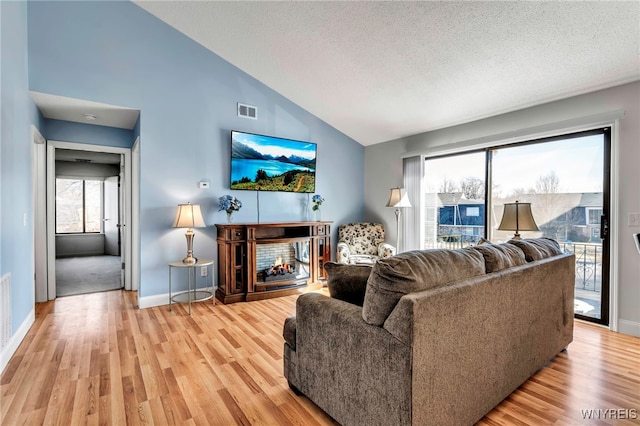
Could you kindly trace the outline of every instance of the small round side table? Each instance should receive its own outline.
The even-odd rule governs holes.
[[[172,302],[179,303],[189,303],[189,315],[191,315],[191,303],[211,299],[213,299],[213,304],[215,304],[214,291],[213,264],[214,261],[210,259],[198,259],[196,263],[191,264],[187,264],[180,261],[171,262],[168,264],[169,268],[169,309],[171,312],[171,306]],[[189,290],[172,295],[172,268],[186,268],[188,277],[188,289]],[[208,273],[211,277],[211,291],[204,289],[206,290],[199,290],[196,288],[197,268],[200,267],[206,267],[209,269]],[[192,281],[193,283],[193,290],[192,287]]]

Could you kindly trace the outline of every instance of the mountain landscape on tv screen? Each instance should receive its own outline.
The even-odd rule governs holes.
[[[231,189],[270,191],[305,192],[315,192],[315,171],[316,167],[315,144],[293,141],[287,141],[287,146],[283,146],[280,150],[281,154],[276,155],[272,154],[279,149],[274,147],[273,140],[281,140],[264,137],[270,144],[260,152],[260,145],[255,148],[237,140],[235,134],[232,140],[231,157]],[[295,146],[295,150],[309,154],[306,158],[302,155],[290,154],[284,154],[292,151],[289,145]],[[247,137],[246,133],[241,135]]]

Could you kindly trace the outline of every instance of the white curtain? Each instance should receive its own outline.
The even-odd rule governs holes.
[[[403,163],[403,185],[412,207],[403,209],[402,222],[402,248],[398,248],[399,251],[404,251],[421,249],[424,238],[424,229],[422,217],[423,189],[422,191],[425,160],[421,155],[412,157],[404,158]]]

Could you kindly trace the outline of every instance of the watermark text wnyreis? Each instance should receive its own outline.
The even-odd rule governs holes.
[[[609,408],[607,409],[581,409],[581,415],[583,420],[592,420],[629,419],[633,420],[639,418],[638,411],[637,409],[617,409]]]

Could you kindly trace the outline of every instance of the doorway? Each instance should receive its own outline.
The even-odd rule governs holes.
[[[131,179],[127,179],[131,172],[131,149],[53,141],[47,141],[46,146],[46,177],[43,181],[46,191],[35,191],[36,198],[46,198],[45,202],[37,203],[35,215],[45,225],[36,227],[36,235],[46,234],[45,247],[36,246],[36,258],[41,257],[45,259],[44,266],[36,267],[36,301],[52,300],[62,296],[123,288],[128,290],[135,289],[131,280],[131,231],[125,226],[131,219]],[[58,288],[59,280],[62,285]]]
[[[55,268],[57,297],[113,290],[123,288],[123,278],[121,273],[122,257],[120,227],[122,220],[120,195],[121,154],[98,153],[76,150],[55,149],[55,241],[56,253]]]

